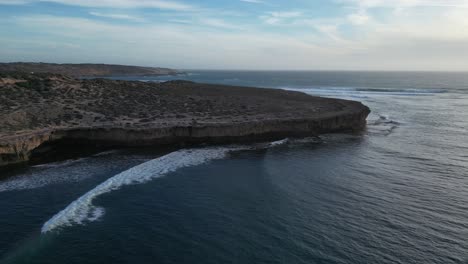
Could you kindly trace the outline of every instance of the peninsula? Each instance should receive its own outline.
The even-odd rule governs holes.
[[[38,155],[45,155],[57,146],[65,146],[69,149],[79,149],[83,147],[125,147],[177,145],[206,143],[210,144],[273,140],[289,137],[313,136],[325,133],[356,131],[364,127],[370,109],[359,102],[344,100],[316,97],[297,92],[274,89],[238,87],[178,81],[158,83],[101,79],[77,79],[73,77],[59,74],[48,73],[2,72],[0,78],[0,166],[24,163]]]

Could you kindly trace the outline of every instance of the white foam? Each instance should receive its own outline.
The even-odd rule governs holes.
[[[34,189],[45,187],[50,185],[77,182],[93,177],[100,174],[105,174],[106,171],[118,170],[120,168],[127,168],[146,161],[150,160],[150,156],[128,155],[116,155],[108,158],[104,156],[97,158],[88,157],[77,160],[72,160],[33,166],[18,174],[0,181],[0,193],[4,192]]]
[[[88,159],[80,159],[78,160],[70,160],[66,161],[33,166],[25,172],[6,179],[1,181],[0,182],[0,192],[16,191],[23,190],[40,188],[52,184],[67,182],[76,182],[91,177],[95,167],[89,166],[84,167],[81,165]],[[78,170],[74,166],[80,166],[84,168]]]
[[[104,213],[104,209],[93,205],[93,200],[100,195],[119,189],[124,186],[128,185],[144,183],[172,172],[185,167],[200,165],[215,159],[222,159],[231,151],[244,149],[240,147],[220,147],[218,148],[192,149],[180,150],[150,161],[141,164],[108,179],[73,202],[63,210],[58,213],[45,223],[40,231],[43,233],[49,232],[58,228],[75,224],[84,224],[84,223],[98,220]]]
[[[302,88],[280,87],[280,89],[288,90],[293,91],[297,91],[312,95],[327,97],[346,99],[354,100],[355,99],[366,99],[383,96],[429,96],[437,94],[445,93],[447,91],[438,89],[434,89],[394,88],[366,88],[344,87],[322,87]]]
[[[108,150],[110,151],[106,151],[98,153],[93,155],[93,157],[97,157],[110,155],[115,154],[119,152],[119,150]]]
[[[392,119],[387,115],[381,115],[371,114],[369,119],[367,123],[367,132],[371,134],[381,135],[385,135],[385,136],[389,135],[396,129],[401,125],[401,123]]]
[[[283,145],[288,143],[289,141],[289,139],[288,138],[284,138],[286,139],[276,141],[269,143],[269,147],[274,147]]]
[[[50,168],[63,167],[71,165],[77,163],[79,163],[86,160],[88,158],[80,158],[78,159],[72,159],[58,162],[54,162],[50,163],[35,165],[31,167],[35,168]]]
[[[289,143],[293,146],[298,145],[309,144],[314,143],[312,144],[323,143],[323,139],[321,137],[315,136],[317,137],[311,137],[301,138],[293,139],[288,142]]]

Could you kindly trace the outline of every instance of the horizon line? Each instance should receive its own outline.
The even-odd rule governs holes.
[[[366,72],[399,73],[397,72],[404,73],[406,72],[409,73],[468,73],[468,69],[466,70],[441,70],[419,69],[403,69],[399,70],[391,69],[386,70],[384,69],[252,69],[224,68],[212,69],[214,68],[183,68],[163,66],[138,65],[132,64],[111,63],[103,62],[80,62],[76,63],[70,62],[55,62],[33,61],[10,61],[6,62],[0,62],[5,64],[12,63],[10,64],[17,63],[54,64],[73,64],[80,65],[78,64],[112,65],[125,66],[142,67],[161,68],[165,68],[174,70],[187,71],[233,71],[256,72]]]

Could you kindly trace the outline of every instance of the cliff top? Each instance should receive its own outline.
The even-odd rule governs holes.
[[[42,63],[16,62],[14,63],[0,63],[0,72],[16,72],[51,73],[60,74],[78,77],[93,77],[116,76],[149,76],[172,75],[180,73],[176,70],[165,68],[130,66],[120,65],[98,64],[64,64]]]
[[[98,127],[129,128],[133,129],[166,127],[241,123],[273,119],[277,120],[325,117],[329,115],[335,115],[349,107],[360,109],[364,107],[359,102],[315,97],[297,92],[272,89],[236,87],[195,83],[183,81],[174,81],[162,83],[155,83],[131,81],[119,81],[102,79],[82,80],[57,74],[0,73],[0,139],[10,136],[46,129],[60,129]]]

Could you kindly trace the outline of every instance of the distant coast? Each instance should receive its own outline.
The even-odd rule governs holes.
[[[38,73],[50,73],[66,75],[76,77],[96,77],[119,76],[152,76],[175,75],[182,73],[181,71],[167,68],[153,67],[130,66],[124,65],[100,64],[65,64],[43,63],[21,62],[16,62],[12,63],[0,63],[0,72],[15,72]]]
[[[325,133],[359,131],[365,127],[367,117],[370,112],[369,108],[359,102],[310,96],[303,93],[273,89],[238,87],[196,83],[184,81],[174,81],[163,83],[153,83],[99,79],[82,80],[66,75],[47,73],[3,72],[0,76],[0,166],[27,163],[32,157],[45,156],[59,148],[66,149],[128,147],[155,146],[181,146],[189,144],[218,144],[273,140],[291,137],[315,136]]]

